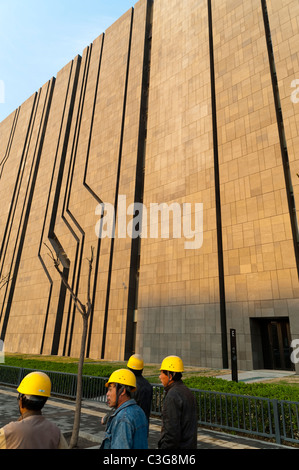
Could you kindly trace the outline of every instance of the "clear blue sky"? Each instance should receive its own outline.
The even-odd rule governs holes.
[[[135,0],[0,0],[0,122],[12,112],[71,60],[78,54],[82,55],[84,48],[103,32],[138,1]]]

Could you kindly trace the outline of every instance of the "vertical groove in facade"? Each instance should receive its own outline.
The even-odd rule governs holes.
[[[2,274],[3,265],[5,256],[3,256],[4,248],[10,223],[10,221],[13,217],[14,201],[17,193],[17,189],[19,181],[20,174],[22,167],[23,157],[20,163],[18,172],[10,206],[10,210],[7,219],[2,237],[0,252],[0,261],[2,258],[2,267],[0,273]],[[18,119],[20,108],[15,113],[13,124],[10,135],[5,155],[1,163],[1,176],[4,169],[5,164],[9,157],[10,149],[12,144],[15,131]],[[6,246],[9,241],[7,240]]]
[[[66,155],[69,143],[70,129],[73,116],[74,105],[77,89],[78,77],[80,69],[81,60],[79,58],[72,66],[70,70],[69,81],[65,104],[66,118],[65,135],[61,134],[61,138],[63,142],[62,146],[62,150],[55,194],[53,203],[49,229],[48,238],[61,262],[63,267],[64,276],[68,281],[69,271],[69,259],[61,259],[60,252],[64,251],[58,238],[55,233],[55,227],[61,191],[61,185],[65,168]],[[52,343],[51,354],[55,355],[58,354],[62,320],[66,296],[66,286],[61,282],[59,298]]]
[[[128,50],[127,63],[124,94],[123,99],[123,106],[119,150],[117,170],[116,178],[115,199],[114,204],[115,214],[115,218],[117,215],[117,207],[119,192],[119,184],[122,161],[123,141],[125,120],[126,116],[127,92],[128,88],[128,84],[130,61],[131,49],[132,37],[132,33],[134,18],[134,10],[132,7],[131,14],[131,20],[129,38]],[[108,312],[109,308],[110,294],[111,280],[113,261],[114,251],[115,229],[115,222],[113,225],[113,235],[111,241],[109,264],[108,278],[107,287],[106,300],[104,320],[103,333],[101,356],[102,360],[105,356],[106,338],[107,332]]]
[[[8,142],[7,145],[4,156],[0,162],[1,171],[0,174],[0,179],[1,179],[3,172],[5,164],[9,158],[10,150],[12,144],[17,123],[20,110],[20,108],[19,108],[15,111],[14,115],[13,122],[9,136]]]
[[[70,284],[76,294],[77,294],[80,274],[80,269],[82,261],[82,247],[84,244],[84,239],[85,235],[84,231],[69,208],[69,200],[73,182],[74,168],[76,164],[78,142],[79,138],[86,91],[86,87],[88,78],[91,54],[92,54],[92,44],[86,49],[81,66],[81,72],[83,75],[81,83],[79,79],[78,88],[79,102],[75,122],[75,129],[71,149],[71,153],[69,165],[68,175],[65,192],[62,213],[62,218],[76,242],[76,252],[73,263],[73,271],[72,280]],[[72,300],[70,297],[67,315],[67,319],[63,343],[62,355],[70,354],[75,310]],[[73,223],[75,227],[71,227]],[[80,247],[80,241],[81,243],[81,250]]]
[[[0,256],[0,260],[2,257],[2,267],[5,260],[6,253],[9,240],[10,233],[14,222],[15,212],[17,207],[20,190],[23,180],[28,153],[26,150],[28,140],[30,137],[30,128],[32,132],[31,121],[32,123],[33,115],[35,108],[35,101],[32,108],[32,113],[29,122],[23,150],[21,159],[18,168],[18,172],[12,196],[10,207],[10,211],[7,219],[2,241],[1,245]]]
[[[101,43],[97,71],[95,89],[92,108],[92,113],[90,129],[89,133],[88,146],[84,174],[83,184],[90,193],[97,203],[100,204],[103,202],[100,198],[87,183],[86,180],[91,141],[96,106],[101,66],[105,36],[103,33]],[[92,309],[90,317],[86,352],[86,356],[89,357],[90,353],[92,331],[94,316],[94,306],[96,295],[96,289],[98,276],[99,262],[100,258],[101,238],[98,238],[96,253],[95,272],[94,285],[92,295]]]
[[[44,257],[45,246],[51,244],[54,252],[58,252],[61,246],[57,237],[54,233],[61,187],[65,160],[65,155],[69,137],[69,129],[74,97],[74,90],[72,87],[72,71],[75,70],[75,75],[77,78],[78,62],[76,66],[73,60],[69,67],[65,67],[68,71],[66,85],[67,83],[65,96],[61,99],[62,107],[61,120],[58,122],[56,127],[58,131],[57,140],[54,144],[53,152],[55,156],[51,179],[49,187],[49,191],[44,218],[39,247],[39,258],[49,283],[49,290],[48,295],[47,308],[43,326],[43,332],[41,344],[41,352],[44,352],[44,345],[48,327],[49,314],[51,307],[53,288],[53,278],[45,263]],[[62,282],[60,284],[60,293],[55,315],[55,323],[50,350],[53,354],[57,354],[60,329],[60,322],[65,300],[66,290]],[[64,274],[68,278],[68,267],[62,259]],[[59,94],[59,86],[55,88],[55,92]],[[68,109],[68,98],[71,104],[71,109]],[[68,130],[68,132],[63,133],[65,126]],[[62,152],[59,151],[62,144]],[[51,199],[53,191],[53,201]],[[57,175],[54,174],[58,171]]]
[[[222,348],[222,356],[223,368],[228,368],[227,326],[226,315],[225,285],[224,278],[223,248],[222,233],[222,218],[221,207],[220,184],[218,148],[217,108],[215,84],[214,46],[213,35],[213,21],[211,0],[208,0],[209,30],[210,61],[211,79],[211,91],[212,111],[213,133],[214,172],[215,184],[216,219],[217,221],[217,235],[218,257],[219,285],[220,307],[221,340]]]
[[[140,115],[137,156],[136,173],[135,179],[136,183],[135,190],[134,203],[143,203],[144,179],[146,153],[147,124],[148,116],[148,105],[150,82],[151,50],[152,28],[153,6],[153,0],[148,0],[147,4],[144,46],[143,72],[140,103]],[[126,361],[135,350],[136,331],[135,328],[137,322],[135,316],[138,309],[138,289],[140,262],[141,238],[138,237],[132,240],[130,266],[129,286],[127,312],[127,322],[125,340],[125,347],[124,358]]]
[[[287,196],[290,218],[293,238],[294,250],[296,261],[298,275],[299,277],[299,235],[298,224],[292,179],[290,171],[290,167],[286,137],[284,127],[283,116],[277,77],[275,61],[271,36],[271,30],[268,13],[267,0],[261,0],[261,4],[263,16],[269,61],[275,106],[281,153],[284,172],[286,192]]]
[[[69,208],[69,202],[70,194],[72,189],[74,169],[76,163],[78,142],[82,120],[82,110],[83,110],[90,63],[90,59],[92,51],[92,45],[86,49],[81,62],[80,74],[81,75],[76,86],[78,89],[76,100],[77,100],[73,114],[74,114],[73,124],[74,130],[71,136],[71,143],[69,151],[69,166],[63,202],[62,215],[62,219],[76,242],[76,253],[72,262],[73,266],[72,268],[73,272],[70,284],[77,296],[81,269],[84,243],[85,233],[72,212]],[[64,334],[62,354],[70,354],[73,330],[75,311],[75,305],[70,297],[67,313],[66,325]],[[62,327],[63,313],[65,316],[66,312],[62,312],[60,323],[60,331]],[[59,341],[56,347],[59,348]]]
[[[88,267],[86,261],[93,246],[95,256],[91,284],[93,307],[90,318],[86,356],[94,359],[125,360],[134,352],[142,354],[146,362],[158,363],[168,354],[181,355],[185,364],[207,367],[229,368],[227,330],[236,328],[239,369],[280,368],[273,358],[273,332],[277,332],[280,366],[292,367],[282,346],[299,337],[298,232],[296,208],[298,204],[298,104],[290,99],[291,85],[299,75],[299,6],[295,0],[241,2],[234,0],[140,0],[69,64],[0,124],[0,276],[10,275],[10,281],[0,292],[0,332],[7,352],[79,356],[82,322],[71,297],[64,287],[47,254],[46,244],[65,255],[59,259],[75,293],[85,304]],[[199,248],[185,249],[188,239],[162,236],[161,221],[157,222],[159,238],[151,237],[150,208],[152,204],[191,204],[191,215],[195,224],[195,203],[203,203],[203,242]],[[133,239],[128,231],[136,220],[139,202],[148,212],[147,237]],[[113,222],[114,238],[109,237],[107,210],[112,206],[116,216]]]
[[[26,190],[26,197],[24,201],[22,213],[24,217],[18,231],[20,235],[18,242],[15,246],[16,254],[9,294],[4,318],[2,326],[1,338],[4,342],[9,319],[10,311],[14,295],[24,242],[28,225],[28,221],[34,192],[39,169],[40,160],[44,139],[51,102],[52,94],[52,88],[49,81],[47,88],[47,90],[42,107],[42,114],[40,122],[37,122],[36,125],[38,132],[35,143],[31,141],[32,134],[35,124],[35,120],[40,100],[41,89],[33,104],[31,117],[29,123],[28,132],[31,127],[27,151],[29,152],[29,147],[32,143],[33,149],[33,155],[28,183]]]
[[[3,319],[1,334],[1,338],[4,342],[13,297],[16,283],[22,249],[22,245],[24,238],[24,234],[26,230],[26,217],[24,220],[23,215],[26,210],[26,201],[28,205],[31,202],[26,200],[30,189],[30,180],[26,186],[25,197],[23,201],[22,214],[19,220],[18,231],[15,239],[13,253],[10,264],[9,273],[9,278],[12,278],[11,285],[7,284],[5,295],[8,295],[7,303]],[[24,144],[23,150],[14,192],[13,195],[12,204],[13,208],[15,207],[14,203],[18,201],[21,186],[23,182],[25,167],[28,155],[28,150],[32,133],[32,128],[34,123],[37,106],[36,102],[39,102],[40,93],[36,93],[34,96]],[[32,161],[30,171],[30,176],[33,170],[33,159]],[[3,258],[3,262],[4,264],[6,253],[6,249]],[[5,304],[3,302],[2,310]],[[3,309],[0,315],[2,316]],[[14,217],[14,212],[12,214]]]

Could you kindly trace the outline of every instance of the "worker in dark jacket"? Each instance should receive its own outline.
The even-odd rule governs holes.
[[[149,422],[151,407],[152,398],[153,392],[152,386],[142,375],[144,367],[144,363],[143,359],[140,355],[136,354],[130,357],[128,361],[127,366],[134,374],[136,376],[137,388],[136,392],[133,395],[133,397],[137,403],[144,411],[148,421]]]
[[[163,404],[162,417],[162,423],[161,436],[158,445],[158,449],[195,449],[197,446],[197,418],[195,397],[188,387],[183,383],[181,379],[184,368],[181,358],[174,356],[168,356],[163,361],[161,365],[159,377],[164,387],[165,392],[165,396]]]

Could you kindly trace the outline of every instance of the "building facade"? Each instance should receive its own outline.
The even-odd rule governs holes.
[[[291,359],[291,341],[299,338],[299,236],[298,232],[299,184],[299,6],[297,0],[141,0],[104,33],[0,124],[0,274],[10,280],[0,291],[0,336],[8,352],[78,356],[81,342],[82,320],[49,255],[49,248],[59,257],[64,275],[75,294],[85,304],[88,290],[88,259],[93,246],[94,258],[90,289],[92,303],[86,355],[94,359],[125,360],[135,351],[143,355],[146,362],[158,362],[169,353],[181,356],[186,364],[219,368],[230,367],[230,330],[236,330],[239,369],[293,369],[297,365]]]

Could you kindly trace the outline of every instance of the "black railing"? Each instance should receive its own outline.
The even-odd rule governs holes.
[[[195,396],[197,404],[198,424],[203,427],[210,427],[258,437],[271,439],[277,443],[299,443],[299,402],[280,400],[210,391],[191,389]],[[52,384],[52,396],[74,399],[76,395],[77,375],[53,371],[45,371],[50,377]],[[83,376],[83,399],[106,403],[106,390],[105,385],[107,377]],[[0,365],[0,384],[17,387],[25,375],[33,370]],[[153,384],[153,394],[151,414],[160,417],[162,411],[164,392],[163,385]]]

